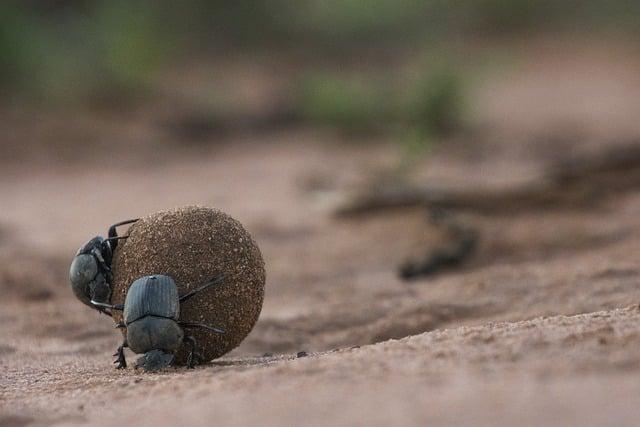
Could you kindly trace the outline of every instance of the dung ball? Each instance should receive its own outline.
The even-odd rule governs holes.
[[[120,241],[113,258],[113,283],[112,304],[124,303],[127,291],[133,282],[142,276],[163,274],[173,278],[181,296],[220,274],[225,275],[222,283],[206,289],[180,305],[180,321],[199,323],[223,329],[224,334],[197,328],[185,328],[185,335],[194,337],[197,342],[197,350],[205,362],[219,357],[237,347],[250,332],[258,319],[264,298],[265,275],[264,263],[259,248],[240,223],[228,215],[216,209],[192,206],[158,212],[142,218],[129,228],[129,238]],[[186,364],[188,346],[183,344],[176,355],[176,364]],[[122,321],[122,313],[116,312],[113,319],[117,322]]]

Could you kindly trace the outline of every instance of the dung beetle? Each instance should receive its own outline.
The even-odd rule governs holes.
[[[190,344],[190,351],[187,360],[187,368],[193,368],[199,361],[196,339],[185,334],[183,328],[202,328],[218,333],[225,333],[224,330],[200,323],[186,322],[179,320],[181,304],[200,292],[223,281],[223,275],[218,275],[206,283],[180,296],[174,280],[167,275],[153,275],[142,277],[134,281],[127,293],[124,304],[114,305],[96,301],[90,301],[95,306],[105,309],[123,311],[123,322],[118,323],[115,327],[126,329],[125,339],[114,354],[118,369],[127,367],[123,349],[128,346],[135,354],[145,354],[137,360],[136,367],[140,367],[147,371],[155,371],[170,365],[174,359],[174,355],[183,342]]]
[[[124,239],[129,236],[117,236],[117,227],[138,221],[138,218],[117,223],[109,228],[107,239],[97,235],[79,249],[71,264],[69,274],[71,286],[74,294],[83,303],[103,313],[110,315],[109,311],[102,307],[93,305],[90,301],[110,302],[112,278],[111,264],[114,252],[120,239]]]

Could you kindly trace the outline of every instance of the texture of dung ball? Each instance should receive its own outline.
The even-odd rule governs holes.
[[[265,274],[264,263],[258,247],[240,223],[224,213],[215,209],[199,207],[185,207],[180,209],[159,212],[142,218],[130,227],[128,239],[120,241],[112,265],[114,273],[112,304],[123,303],[128,289],[135,280],[145,275],[164,274],[174,279],[181,295],[205,283],[219,274],[224,274],[223,283],[205,289],[180,305],[180,321],[196,322],[224,329],[226,333],[220,334],[199,328],[185,327],[185,335],[194,337],[197,341],[197,350],[203,357],[204,361],[209,361],[232,350],[250,333],[259,316],[262,306],[264,294]],[[189,346],[184,344],[176,354],[177,364],[185,364]],[[120,311],[113,317],[117,323],[122,319]]]

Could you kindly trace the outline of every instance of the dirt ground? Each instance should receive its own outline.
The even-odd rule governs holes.
[[[347,197],[400,156],[397,144],[337,144],[335,134],[298,129],[263,135],[241,135],[220,143],[183,147],[150,143],[170,139],[145,115],[76,117],[61,125],[59,115],[33,121],[5,114],[6,140],[41,141],[41,148],[63,131],[80,139],[99,132],[103,141],[122,140],[110,156],[100,144],[76,157],[62,144],[51,151],[8,150],[0,174],[0,409],[0,426],[43,425],[354,425],[636,425],[640,409],[640,192],[623,191],[590,206],[548,208],[506,215],[472,215],[468,219],[481,233],[479,252],[464,268],[408,283],[395,275],[398,264],[425,251],[439,231],[428,225],[420,208],[338,219],[333,212]],[[111,355],[120,341],[111,320],[73,300],[66,272],[77,247],[113,222],[188,203],[218,207],[244,223],[262,249],[267,268],[267,291],[262,315],[251,335],[233,353],[193,370],[179,369],[155,374],[113,369]],[[550,164],[570,157],[640,141],[640,67],[626,51],[558,49],[540,48],[509,77],[487,81],[476,90],[477,120],[485,130],[434,149],[418,166],[412,179],[446,188],[506,188],[538,178]]]

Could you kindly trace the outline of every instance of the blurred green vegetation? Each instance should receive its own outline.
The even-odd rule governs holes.
[[[436,136],[448,136],[462,127],[464,120],[464,79],[460,70],[451,64],[432,62],[426,66],[416,81],[410,87],[410,99],[404,106],[404,110],[411,126],[424,134]]]
[[[464,123],[464,79],[459,69],[452,64],[435,61],[426,61],[413,78],[400,79],[400,82],[394,82],[390,75],[387,79],[373,78],[365,79],[363,75],[358,79],[351,79],[328,73],[313,73],[305,79],[299,88],[296,109],[302,118],[316,125],[329,126],[350,133],[362,133],[386,131],[409,131],[414,137],[418,134],[428,137],[445,137],[460,129]]]
[[[337,61],[357,57],[363,49],[436,49],[448,40],[468,40],[485,37],[508,37],[535,32],[612,30],[636,33],[640,30],[640,2],[629,0],[578,0],[571,2],[548,0],[470,0],[454,2],[443,0],[249,0],[239,2],[213,0],[8,0],[0,3],[0,94],[6,99],[24,98],[50,102],[114,102],[123,104],[152,90],[152,78],[163,66],[178,63],[188,56],[198,55],[213,58],[229,53],[284,52],[289,50],[313,53],[318,60]],[[458,71],[450,68],[438,71],[426,69],[422,81],[413,83],[413,99],[395,96],[379,82],[358,81],[331,74],[310,75],[300,86],[299,103],[305,116],[317,123],[333,123],[342,128],[374,129],[385,123],[404,123],[430,134],[445,134],[460,125],[462,88]]]
[[[304,78],[297,90],[297,97],[295,107],[302,119],[316,125],[334,127],[349,133],[367,133],[373,131],[382,131],[388,128],[396,118],[396,106],[391,98],[390,86],[363,79],[349,79],[335,74],[327,73],[312,72]]]
[[[11,98],[17,96],[44,102],[76,101],[98,97],[105,102],[117,97],[119,102],[126,101],[127,94],[140,93],[145,89],[149,77],[160,64],[165,50],[170,44],[163,36],[153,9],[145,9],[146,4],[119,0],[95,2],[80,11],[69,13],[64,9],[37,8],[27,2],[17,4],[9,2],[0,4],[0,87],[4,96]]]

